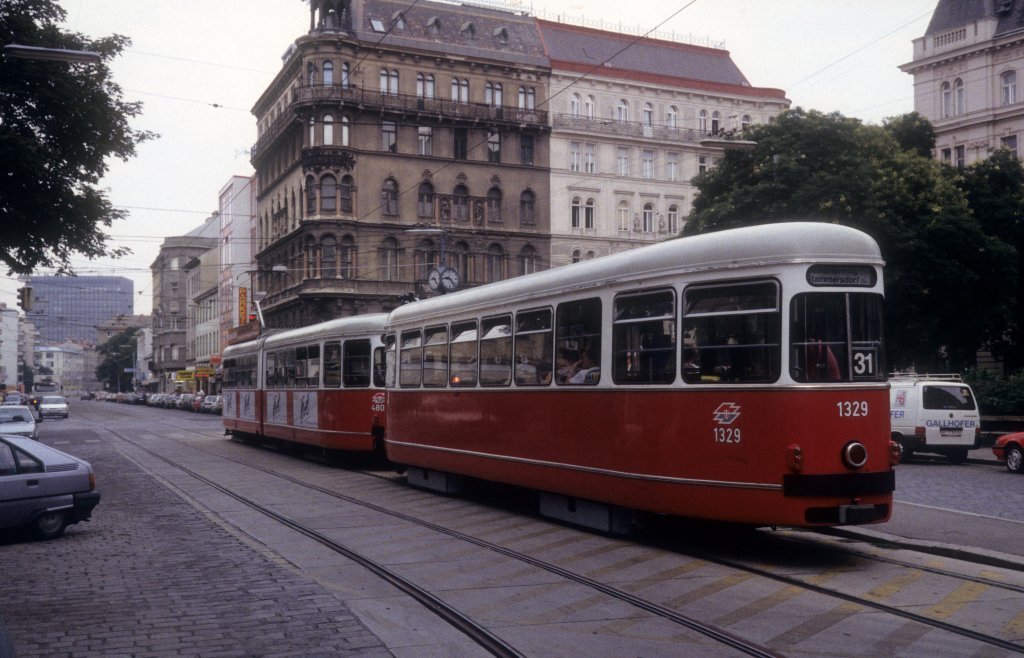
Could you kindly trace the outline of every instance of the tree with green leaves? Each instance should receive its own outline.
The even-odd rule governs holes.
[[[1015,250],[997,235],[988,234],[972,212],[958,172],[921,154],[931,135],[930,126],[914,118],[889,120],[885,126],[870,126],[851,118],[798,108],[781,114],[775,122],[753,128],[747,138],[757,144],[752,150],[728,150],[718,166],[694,179],[699,191],[684,231],[689,234],[753,224],[794,221],[816,221],[842,224],[863,230],[878,241],[886,262],[886,329],[890,366],[959,370],[974,364],[976,350],[1004,331],[1017,298],[1006,294],[1006,281],[1016,279]]]
[[[136,341],[137,328],[130,328],[112,336],[105,342],[97,347],[97,352],[101,358],[96,369],[97,381],[103,382],[110,391],[132,391],[133,373],[126,373],[125,369],[133,368],[136,364],[134,358],[137,346]]]
[[[5,51],[0,57],[0,226],[0,259],[12,273],[29,274],[39,267],[54,267],[60,273],[72,273],[71,259],[76,253],[89,258],[124,256],[129,251],[109,245],[104,229],[125,216],[125,210],[114,208],[99,186],[111,156],[126,161],[135,155],[136,145],[155,136],[151,133],[132,129],[128,120],[141,113],[141,104],[123,101],[121,88],[112,80],[109,64],[131,42],[125,37],[116,35],[96,40],[60,30],[66,14],[53,0],[5,0],[0,3],[0,43],[55,49],[95,51],[102,57],[99,63],[75,63],[17,58]]]

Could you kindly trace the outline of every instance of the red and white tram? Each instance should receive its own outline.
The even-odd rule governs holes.
[[[223,425],[229,434],[251,435],[318,447],[326,450],[371,451],[382,448],[386,407],[382,340],[386,314],[372,314],[345,318],[263,336],[256,340],[229,346],[224,351],[222,364],[224,387]]]
[[[883,262],[875,241],[851,228],[819,223],[784,223],[732,230],[676,240],[401,306],[388,316],[386,342],[388,369],[387,456],[408,469],[411,483],[448,488],[460,475],[524,486],[541,491],[542,512],[594,526],[580,515],[626,509],[760,525],[808,526],[883,522],[890,517],[896,456],[890,441],[886,371],[882,362]]]

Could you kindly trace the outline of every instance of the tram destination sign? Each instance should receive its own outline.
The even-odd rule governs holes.
[[[868,266],[820,264],[811,266],[808,270],[806,275],[808,283],[813,286],[858,287],[873,287],[876,282],[876,273],[873,267]]]

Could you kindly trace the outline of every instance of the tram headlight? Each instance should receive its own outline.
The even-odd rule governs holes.
[[[868,453],[866,448],[860,441],[851,441],[844,446],[842,453],[843,460],[846,465],[851,468],[860,468],[866,464],[868,457]]]

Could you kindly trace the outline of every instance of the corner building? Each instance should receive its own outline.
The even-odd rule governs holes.
[[[251,154],[257,181],[257,241],[255,289],[269,327],[301,326],[337,317],[389,310],[406,294],[433,295],[427,278],[437,266],[456,269],[463,288],[550,267],[549,120],[545,107],[550,70],[534,17],[495,9],[438,3],[379,0],[310,0],[310,32],[296,40],[283,57],[283,68],[254,106],[259,136]]]

